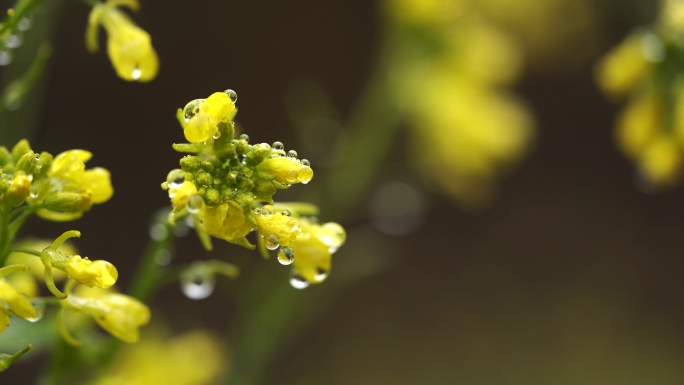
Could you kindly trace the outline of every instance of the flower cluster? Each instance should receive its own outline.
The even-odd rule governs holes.
[[[109,0],[104,3],[97,4],[90,13],[88,28],[86,32],[86,44],[89,51],[94,52],[98,51],[98,38],[99,24],[108,32],[107,48],[110,59],[119,77],[128,81],[134,81],[147,82],[152,80],[157,76],[159,65],[158,56],[151,43],[151,37],[147,32],[140,28],[122,11],[117,7],[125,6],[137,11],[139,7],[138,0]]]
[[[395,96],[399,111],[407,117],[413,130],[409,148],[414,153],[418,172],[429,181],[437,184],[459,203],[468,206],[476,206],[486,203],[494,190],[499,175],[522,158],[529,147],[533,136],[533,119],[524,104],[506,90],[518,77],[522,64],[520,49],[504,34],[469,9],[465,1],[452,1],[387,0],[392,33],[397,37],[390,70],[390,94]]]
[[[596,67],[596,81],[607,97],[616,100],[628,98],[627,104],[615,123],[615,134],[617,145],[626,156],[636,163],[639,176],[654,189],[668,188],[680,180],[684,156],[684,78],[682,74],[684,54],[684,3],[676,0],[664,0],[658,21],[650,28],[641,28],[631,33],[625,40],[608,52]]]
[[[93,156],[90,152],[83,150],[72,150],[64,152],[54,157],[47,152],[35,153],[26,140],[21,140],[10,152],[4,147],[0,147],[0,202],[15,208],[27,202],[30,210],[35,210],[38,215],[45,219],[56,221],[69,221],[79,218],[95,204],[106,202],[113,194],[109,171],[103,168],[85,169],[85,163]]]
[[[207,98],[190,101],[177,115],[188,143],[174,145],[175,151],[191,153],[180,160],[180,169],[171,170],[161,188],[168,191],[173,208],[170,219],[173,224],[181,218],[191,217],[206,249],[211,249],[210,235],[251,249],[256,248],[245,238],[253,231],[257,232],[257,243],[265,249],[274,250],[280,248],[278,260],[287,265],[294,261],[293,277],[300,277],[309,283],[317,283],[326,278],[330,268],[330,254],[344,242],[344,231],[341,226],[335,225],[339,241],[317,244],[313,241],[300,242],[305,239],[320,239],[319,232],[315,226],[305,225],[296,211],[274,205],[273,197],[278,189],[286,189],[295,184],[307,184],[313,177],[313,171],[307,159],[299,159],[296,150],[286,151],[281,142],[250,144],[248,135],[243,134],[236,138],[233,119],[236,113],[237,94],[231,90],[212,94]],[[326,245],[327,254],[318,251]]]

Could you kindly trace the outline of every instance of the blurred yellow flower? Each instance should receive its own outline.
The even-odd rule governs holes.
[[[72,293],[64,300],[59,303],[66,309],[79,311],[92,317],[104,329],[116,337],[128,343],[136,343],[139,339],[139,328],[147,324],[150,318],[150,312],[148,307],[134,298],[122,294],[103,291],[99,289],[79,289],[76,293]]]
[[[159,334],[145,335],[144,339],[138,344],[126,347],[120,351],[113,366],[104,376],[93,382],[93,385],[144,385],[153,384],[176,385],[204,385],[212,383],[227,367],[227,358],[216,337],[202,331],[192,331],[179,336],[169,338]]]
[[[25,319],[36,318],[38,315],[37,311],[28,299],[28,298],[15,289],[5,277],[0,277],[0,302],[6,303],[9,308],[18,316]],[[7,327],[9,324],[9,319],[6,317]],[[0,323],[3,323],[1,319]]]
[[[647,61],[643,51],[644,41],[648,35],[642,30],[632,34],[621,43],[606,54],[601,60],[596,67],[596,79],[598,84],[605,94],[612,98],[617,99],[624,97],[636,87],[639,83],[644,81],[644,78],[650,69],[650,63]]]
[[[299,220],[302,229],[302,233],[291,246],[294,253],[294,260],[293,265],[297,272],[309,283],[317,284],[322,282],[329,276],[331,269],[331,263],[332,255],[338,248],[342,246],[346,239],[346,234],[343,228],[339,224],[330,222],[322,225],[311,222],[304,217]]]
[[[97,4],[91,12],[86,35],[86,43],[88,50],[95,53],[98,49],[98,29],[100,24],[106,29],[108,34],[107,47],[109,56],[118,75],[124,80],[146,82],[153,80],[158,73],[159,65],[157,54],[151,43],[151,37],[147,32],[140,28],[124,13],[116,7],[125,6],[135,10],[139,8],[138,0],[110,0],[104,3]]]

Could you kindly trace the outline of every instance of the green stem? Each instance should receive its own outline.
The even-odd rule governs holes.
[[[25,15],[31,11],[38,5],[43,1],[41,0],[18,0],[13,9],[14,13],[5,20],[0,26],[0,36],[3,36],[4,33],[8,31],[14,30],[19,22]]]
[[[26,248],[18,247],[10,247],[9,249],[9,253],[15,252],[28,254],[40,257],[42,252],[34,250]]]
[[[10,236],[9,221],[9,213],[10,207],[6,204],[0,204],[0,266],[4,266],[7,257],[9,253],[8,251],[9,245],[11,242]]]

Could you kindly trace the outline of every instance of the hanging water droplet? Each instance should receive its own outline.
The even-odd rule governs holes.
[[[206,275],[184,275],[181,279],[180,283],[183,294],[187,297],[194,300],[198,300],[206,298],[213,293],[215,286],[215,278],[213,274],[208,274]]]
[[[221,133],[222,132],[218,131],[211,137],[216,140],[220,138],[221,137]]]
[[[279,249],[277,257],[279,262],[283,265],[289,265],[293,263],[294,261],[295,255],[293,249],[287,246],[284,246]]]
[[[283,209],[281,212],[281,214],[282,216],[291,217],[291,213],[290,210],[286,209]]]
[[[346,239],[346,233],[343,227],[338,224],[333,222],[329,222],[321,226],[320,240],[329,247],[329,251],[331,254],[337,251],[344,243]]]
[[[234,90],[230,89],[228,89],[224,91],[230,98],[233,103],[236,103],[237,99],[237,94]]]
[[[295,169],[290,169],[286,172],[285,177],[286,181],[291,184],[293,184],[297,182],[298,176],[298,171]]]
[[[172,189],[177,189],[181,187],[185,180],[185,172],[179,169],[174,169],[167,174],[167,183],[169,188]]]
[[[305,159],[303,159],[300,161],[303,166],[305,166],[310,167],[310,163],[309,160]]]
[[[324,280],[328,277],[328,272],[327,270],[320,267],[317,267],[316,271],[316,275],[313,277],[317,280],[316,281],[320,282]]]
[[[264,243],[267,249],[272,250],[276,250],[279,246],[279,239],[278,235],[274,234],[269,234],[265,236],[264,237]]]
[[[291,276],[289,281],[292,287],[296,289],[303,289],[307,288],[310,284],[307,280],[297,273],[293,273]]]
[[[260,214],[265,218],[269,218],[274,214],[275,210],[273,206],[271,205],[263,205],[265,206],[261,207]]]
[[[191,101],[185,106],[183,111],[184,117],[186,123],[188,122],[199,112],[201,99],[196,99],[192,101]]]
[[[288,157],[289,157],[293,159],[297,159],[298,155],[298,154],[295,150],[291,150],[287,153]]]
[[[245,142],[249,142],[250,139],[248,135],[246,134],[241,134],[239,137],[240,140],[244,140]]]
[[[164,248],[157,251],[154,256],[154,259],[157,264],[161,266],[168,266],[172,259],[172,255],[170,251]]]
[[[133,80],[139,80],[142,74],[140,69],[136,67],[132,72],[131,76]]]
[[[191,214],[197,214],[200,210],[202,202],[202,197],[198,195],[193,195],[188,198],[186,205],[186,207],[187,211]]]
[[[18,29],[22,31],[26,31],[30,29],[32,26],[32,20],[28,17],[23,17],[19,22],[17,26],[18,26]]]
[[[13,60],[13,54],[8,50],[1,50],[0,53],[0,66],[5,66],[10,64]]]
[[[37,300],[32,302],[32,304],[35,309],[37,314],[36,317],[30,318],[26,318],[26,320],[33,323],[37,322],[43,318],[45,311],[45,302],[41,300]]]
[[[279,151],[284,149],[284,147],[283,143],[277,141],[273,143],[271,147],[275,150]]]
[[[23,39],[21,35],[19,34],[10,34],[5,40],[5,45],[6,47],[14,49],[20,47],[23,43]]]
[[[30,193],[30,198],[34,199],[38,198],[39,194],[39,191],[37,187],[36,186],[32,186]]]

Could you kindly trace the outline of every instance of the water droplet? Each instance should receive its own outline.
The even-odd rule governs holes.
[[[295,150],[291,150],[287,153],[288,157],[289,157],[293,159],[297,159],[298,155],[298,154]]]
[[[316,272],[315,279],[320,282],[324,280],[328,277],[328,272],[327,270],[320,267],[317,267]]]
[[[249,142],[250,139],[248,135],[246,134],[241,134],[239,137],[240,140],[244,140],[245,142]]]
[[[300,161],[303,166],[305,166],[310,167],[310,163],[309,160],[305,159],[303,159]]]
[[[323,224],[321,228],[320,240],[329,247],[329,250],[331,254],[335,252],[345,242],[346,238],[346,233],[343,227],[339,224],[332,222]]]
[[[272,148],[277,151],[283,150],[284,148],[284,147],[283,143],[277,141],[272,144]]]
[[[161,266],[168,266],[172,259],[172,255],[170,251],[164,248],[157,251],[154,256],[154,259],[157,264]]]
[[[282,216],[291,217],[291,213],[290,210],[286,209],[285,209],[281,211],[281,214]]]
[[[277,256],[279,262],[283,265],[289,265],[293,263],[294,261],[295,255],[293,249],[287,246],[284,246],[280,248],[280,249]]]
[[[275,210],[273,206],[271,205],[263,205],[265,206],[261,207],[260,214],[265,218],[270,218],[275,212]]]
[[[272,250],[276,250],[279,246],[279,239],[278,235],[274,234],[269,234],[265,236],[264,237],[264,243],[267,249]]]
[[[187,104],[184,108],[183,112],[185,121],[186,123],[199,112],[201,99],[195,99]]]
[[[174,169],[167,174],[167,183],[169,188],[172,189],[177,189],[181,187],[185,180],[185,172],[179,169]]]
[[[287,171],[285,175],[285,178],[288,183],[293,184],[297,182],[298,175],[298,171],[295,169],[291,169]]]
[[[132,72],[131,76],[133,80],[139,80],[142,74],[140,69],[136,67]]]
[[[236,103],[237,99],[237,94],[234,90],[230,89],[228,89],[224,91],[230,98],[233,103]]]
[[[200,210],[202,202],[202,200],[201,196],[197,195],[193,195],[188,198],[186,205],[186,207],[187,211],[191,214],[197,214]]]
[[[6,47],[14,49],[20,47],[23,43],[23,39],[21,35],[17,34],[10,34],[5,40],[5,45]]]
[[[150,228],[149,233],[152,240],[157,241],[161,241],[165,239],[168,235],[168,232],[165,226],[162,224],[157,223]]]
[[[221,137],[221,133],[222,132],[218,131],[212,136],[213,140],[214,138],[215,140],[220,138]]]
[[[39,194],[39,191],[37,187],[36,186],[32,186],[30,193],[30,198],[34,199],[38,198]]]
[[[22,31],[26,31],[30,29],[32,26],[32,21],[31,19],[27,17],[23,17],[19,22],[18,25],[18,29]]]
[[[32,301],[32,304],[35,309],[37,314],[36,317],[30,318],[26,318],[26,320],[33,323],[37,322],[43,318],[45,311],[45,302],[41,300],[34,300],[36,301]]]
[[[203,299],[208,297],[213,293],[215,286],[215,278],[213,274],[209,274],[207,275],[186,275],[181,278],[181,289],[184,295],[189,298],[195,300]]]
[[[3,50],[1,51],[0,52],[0,66],[5,66],[10,64],[13,60],[13,56],[11,52],[7,50]]]
[[[310,284],[309,282],[300,275],[297,273],[293,273],[295,274],[292,274],[289,281],[292,287],[296,289],[303,289],[307,288]]]

